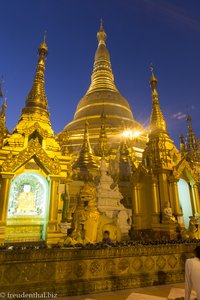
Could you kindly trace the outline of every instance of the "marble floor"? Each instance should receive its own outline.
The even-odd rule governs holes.
[[[177,283],[179,284],[175,284],[156,286],[149,287],[123,290],[119,291],[102,293],[98,294],[83,295],[77,296],[73,296],[58,298],[63,300],[65,300],[63,299],[70,300],[164,300],[169,299],[167,300],[177,299],[181,299],[181,297],[184,297],[184,283]],[[191,299],[195,299],[195,294],[193,291],[191,298]]]

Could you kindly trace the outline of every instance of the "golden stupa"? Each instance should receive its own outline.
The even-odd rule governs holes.
[[[115,141],[115,136],[119,141],[119,134],[128,129],[138,131],[142,133],[140,138],[144,143],[146,136],[145,131],[142,125],[135,120],[128,102],[120,93],[115,84],[111,64],[109,51],[106,46],[107,35],[104,30],[102,20],[101,21],[99,32],[97,33],[98,47],[95,54],[93,71],[91,78],[91,83],[85,95],[79,102],[77,106],[73,121],[66,125],[62,133],[60,133],[60,137],[67,136],[67,140],[70,141],[70,146],[80,146],[84,128],[84,125],[87,119],[89,126],[90,139],[91,145],[95,145],[99,137],[99,131],[102,124],[102,115],[105,115],[106,132],[108,137]]]

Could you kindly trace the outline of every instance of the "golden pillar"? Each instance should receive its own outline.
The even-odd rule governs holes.
[[[177,216],[177,219],[179,223],[182,223],[182,218],[181,218],[183,214],[181,209],[180,204],[178,190],[178,186],[177,184],[178,180],[176,179],[171,179],[170,182],[173,198],[172,197],[173,201],[173,205],[174,211],[175,216]]]
[[[162,173],[158,174],[158,186],[160,199],[161,205],[161,210],[165,207],[166,203],[170,203],[169,194],[168,185],[168,181],[167,174],[165,173]]]
[[[6,224],[7,218],[8,202],[9,198],[10,182],[12,178],[15,175],[12,173],[9,173],[5,174],[1,174],[1,180],[0,199],[0,244],[5,242],[5,238]]]
[[[49,219],[47,227],[47,243],[49,244],[53,244],[59,241],[65,234],[62,234],[60,231],[58,224],[58,212],[59,214],[58,207],[59,195],[58,191],[59,185],[60,176],[58,175],[49,175],[50,181],[50,196],[49,215]]]
[[[58,192],[59,180],[59,176],[55,176],[51,175],[49,177],[51,181],[50,186],[51,186],[50,191],[50,197],[49,214],[49,223],[55,223],[57,221],[58,205]]]
[[[132,195],[132,223],[134,227],[138,227],[139,223],[140,208],[139,197],[138,192],[139,194],[138,187],[137,183],[135,183],[133,184]]]
[[[195,212],[196,213],[200,213],[200,202],[199,195],[198,186],[196,184],[192,185],[192,186],[194,198],[193,202],[194,200]]]
[[[158,180],[156,178],[152,178],[152,184],[151,182],[152,190],[152,205],[153,223],[158,223],[159,221],[160,210],[159,195],[158,184]]]

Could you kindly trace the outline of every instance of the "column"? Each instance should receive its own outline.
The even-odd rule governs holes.
[[[59,176],[51,176],[50,174],[49,178],[51,179],[50,198],[49,215],[49,222],[55,222],[57,221],[58,205],[58,192]]]
[[[177,219],[179,223],[182,223],[183,222],[181,217],[182,217],[183,214],[181,210],[180,203],[179,199],[178,190],[177,180],[175,179],[170,182],[171,184],[173,195],[172,202],[173,200],[174,209],[174,213],[176,217],[177,215]]]
[[[159,214],[160,209],[159,206],[160,206],[159,201],[158,183],[156,179],[154,177],[152,180],[152,188],[153,204],[153,213],[155,214]]]
[[[131,187],[133,188],[132,193],[132,222],[133,226],[137,225],[138,221],[137,223],[138,216],[140,212],[139,202],[138,191],[137,184],[135,184]]]
[[[160,222],[160,211],[161,209],[159,201],[159,195],[158,184],[158,180],[154,177],[153,176],[151,185],[152,187],[152,218],[153,224],[161,223]]]
[[[199,213],[200,215],[200,204],[199,193],[197,184],[195,184],[193,185],[194,197],[194,202],[196,209],[196,213]]]
[[[9,198],[10,182],[14,174],[12,173],[8,174],[1,174],[1,181],[0,200],[0,244],[3,243],[4,243],[5,238],[6,224],[7,218],[8,202]]]

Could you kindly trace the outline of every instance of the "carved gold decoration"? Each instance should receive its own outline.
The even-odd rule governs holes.
[[[143,262],[140,258],[136,258],[136,260],[135,258],[132,264],[133,269],[138,272],[138,271],[142,269],[143,265]]]
[[[189,163],[183,158],[174,168],[174,170],[173,174],[176,179],[180,179],[181,176],[185,169],[186,170],[187,170],[192,176],[194,180],[198,182],[199,180],[199,179],[197,175],[191,167]]]
[[[107,261],[106,262],[104,268],[106,273],[109,274],[114,274],[116,271],[116,264],[114,260],[109,260]]]
[[[159,256],[156,261],[156,263],[159,268],[159,269],[163,270],[166,264],[166,260],[163,256]]]
[[[87,269],[87,265],[83,262],[78,262],[75,267],[74,269],[74,273],[75,273],[77,277],[83,277],[83,276],[85,273]]]
[[[49,137],[50,134],[49,134],[48,130],[43,129],[38,122],[35,122],[32,126],[24,129],[24,133],[27,135],[31,135],[36,129],[40,135],[45,138]]]
[[[144,265],[147,270],[152,270],[152,268],[153,268],[155,263],[153,258],[151,257],[147,257],[144,262]]]
[[[92,274],[95,275],[101,272],[102,270],[102,265],[97,261],[95,261],[91,263],[89,269]]]
[[[39,161],[48,172],[56,175],[60,173],[60,166],[59,162],[55,159],[50,158],[47,154],[42,148],[38,140],[36,139],[31,141],[30,141],[29,145],[26,149],[21,151],[18,155],[14,156],[13,157],[11,153],[7,155],[7,159],[2,165],[2,171],[7,172],[14,172],[24,164],[30,160],[32,158],[34,158]]]
[[[118,269],[120,273],[127,273],[129,271],[130,265],[129,261],[126,259],[121,259],[118,265]]]
[[[159,284],[162,279],[158,270],[164,272],[168,283],[174,283],[178,281],[184,281],[184,264],[186,258],[192,257],[193,250],[198,243],[184,244],[166,244],[150,247],[141,245],[117,248],[91,249],[52,249],[18,250],[0,251],[0,270],[4,271],[0,279],[0,286],[1,292],[9,290],[13,294],[21,291],[28,292],[37,292],[44,291],[57,293],[60,296],[68,296],[77,294],[101,292],[106,291],[112,291],[125,288],[134,288],[155,283]],[[144,261],[144,268],[141,266]],[[128,268],[129,262],[132,262]]]
[[[171,255],[168,259],[168,263],[171,268],[174,269],[178,262],[177,257],[173,255]]]

